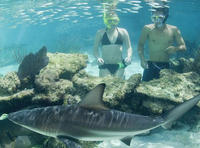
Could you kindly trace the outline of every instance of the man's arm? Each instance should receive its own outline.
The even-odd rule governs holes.
[[[141,60],[141,65],[143,68],[147,68],[147,66],[144,56],[144,46],[148,36],[149,28],[147,26],[144,26],[143,30],[142,28],[142,32],[139,40],[138,47],[138,53]]]
[[[132,49],[129,35],[127,31],[127,30],[124,29],[124,44],[127,50],[127,53],[126,62],[129,63],[131,62],[132,54]]]
[[[174,39],[176,42],[177,46],[170,46],[165,50],[168,54],[172,54],[178,51],[185,51],[186,50],[186,46],[182,36],[178,28],[176,26],[174,29]]]
[[[186,50],[186,46],[180,31],[177,27],[175,30],[175,39],[178,45],[176,48],[177,51],[185,51]]]

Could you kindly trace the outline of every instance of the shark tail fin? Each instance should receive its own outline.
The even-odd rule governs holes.
[[[176,121],[178,119],[187,112],[193,107],[200,101],[200,95],[198,95],[194,97],[181,104],[173,109],[164,117],[165,121],[161,126],[166,129],[169,129],[175,120]]]

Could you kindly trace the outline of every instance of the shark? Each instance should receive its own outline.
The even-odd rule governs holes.
[[[127,145],[130,146],[131,140],[135,135],[146,133],[156,128],[161,127],[168,128],[178,119],[193,107],[200,101],[200,94],[179,105],[170,111],[166,116],[162,117],[163,116],[154,117],[135,114],[124,112],[107,108],[103,103],[102,99],[106,85],[103,82],[94,88],[88,93],[86,95],[79,104],[71,105],[62,105],[43,107],[38,108],[21,110],[16,112],[11,113],[7,115],[7,119],[12,122],[25,128],[37,133],[47,136],[53,137],[58,139],[64,143],[70,148],[82,148],[78,140],[89,141],[102,141],[106,140],[119,139]]]

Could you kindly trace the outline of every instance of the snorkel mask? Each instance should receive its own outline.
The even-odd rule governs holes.
[[[159,28],[163,26],[168,18],[169,14],[169,7],[166,5],[158,7],[156,7],[152,8],[152,13],[151,18],[152,22],[156,25],[155,26]]]
[[[117,26],[118,25],[120,20],[118,16],[115,14],[104,14],[103,21],[104,19],[104,23],[108,29],[110,29]]]
[[[151,17],[152,22],[156,25],[155,26],[159,28],[163,26],[164,24],[165,16],[161,14],[153,14]]]

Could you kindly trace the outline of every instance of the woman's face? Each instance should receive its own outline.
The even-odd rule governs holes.
[[[104,22],[107,28],[109,29],[117,27],[117,26],[119,22],[119,18],[117,17],[109,17],[111,18],[107,18]]]

